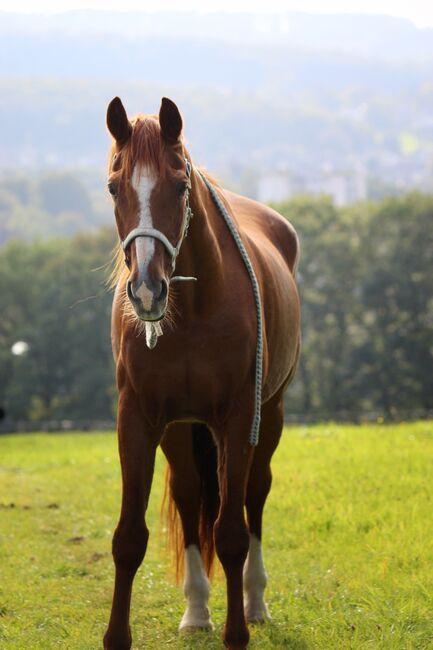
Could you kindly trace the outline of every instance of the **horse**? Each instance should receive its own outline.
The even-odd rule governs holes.
[[[115,576],[111,614],[104,638],[104,650],[129,650],[132,642],[129,621],[133,579],[145,555],[149,534],[145,519],[153,475],[156,449],[160,445],[168,461],[167,487],[173,538],[180,521],[183,542],[177,550],[179,562],[184,561],[184,592],[187,607],[179,625],[180,632],[213,629],[208,602],[210,586],[209,576],[215,552],[225,573],[227,589],[227,615],[222,635],[225,646],[231,650],[244,650],[250,641],[247,623],[264,622],[269,615],[263,595],[267,580],[262,553],[262,513],[271,485],[270,461],[283,429],[283,392],[295,374],[300,350],[300,306],[296,284],[299,244],[293,225],[271,208],[220,187],[210,175],[194,165],[183,140],[183,121],[176,103],[163,97],[158,115],[139,114],[130,120],[120,99],[116,96],[108,105],[106,123],[112,138],[108,167],[108,190],[112,197],[119,239],[112,313],[112,341],[118,391],[117,435],[122,475],[122,497],[120,517],[112,539]],[[254,271],[260,296],[258,312],[245,262],[210,192],[210,187],[235,226]],[[262,325],[262,373],[259,407],[261,417],[258,444],[251,440],[251,423],[254,418],[259,317]]]

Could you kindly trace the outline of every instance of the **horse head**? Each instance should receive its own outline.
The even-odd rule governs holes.
[[[182,118],[176,105],[169,99],[163,97],[159,115],[139,115],[130,120],[120,99],[116,97],[110,102],[107,112],[107,125],[113,139],[109,160],[108,188],[113,200],[117,227],[129,273],[126,289],[128,297],[138,317],[145,321],[158,321],[164,317],[167,307],[170,281],[183,278],[173,278],[177,255],[187,230],[190,216],[189,197],[191,166],[185,155],[182,139]]]

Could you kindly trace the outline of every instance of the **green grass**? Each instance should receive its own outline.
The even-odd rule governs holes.
[[[273,463],[274,485],[266,508],[264,550],[269,579],[267,598],[273,617],[269,624],[252,630],[250,648],[257,650],[284,648],[296,650],[365,649],[419,650],[433,647],[433,422],[390,426],[345,426],[332,424],[290,428],[285,433]],[[5,650],[92,650],[100,647],[109,613],[113,573],[110,546],[119,506],[120,484],[115,435],[98,433],[90,434],[0,436],[0,649]],[[131,616],[135,648],[221,649],[220,633],[225,614],[225,593],[222,575],[216,574],[210,601],[216,632],[180,639],[176,629],[183,611],[182,590],[174,584],[159,518],[164,462],[159,455],[148,519],[151,535],[146,559],[136,578]]]

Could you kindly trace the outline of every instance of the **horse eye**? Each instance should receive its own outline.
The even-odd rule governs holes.
[[[113,198],[117,197],[118,193],[118,189],[117,185],[113,182],[109,182],[107,186],[109,192]]]
[[[186,181],[180,181],[178,184],[178,190],[179,196],[183,196],[184,195],[186,191],[188,186],[188,182]]]

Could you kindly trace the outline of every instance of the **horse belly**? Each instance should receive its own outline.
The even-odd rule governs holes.
[[[294,372],[298,360],[300,340],[300,311],[298,294],[294,280],[290,272],[286,271],[282,279],[274,285],[274,300],[265,299],[264,310],[264,372],[263,401],[267,401],[279,390],[284,386],[288,379]]]

